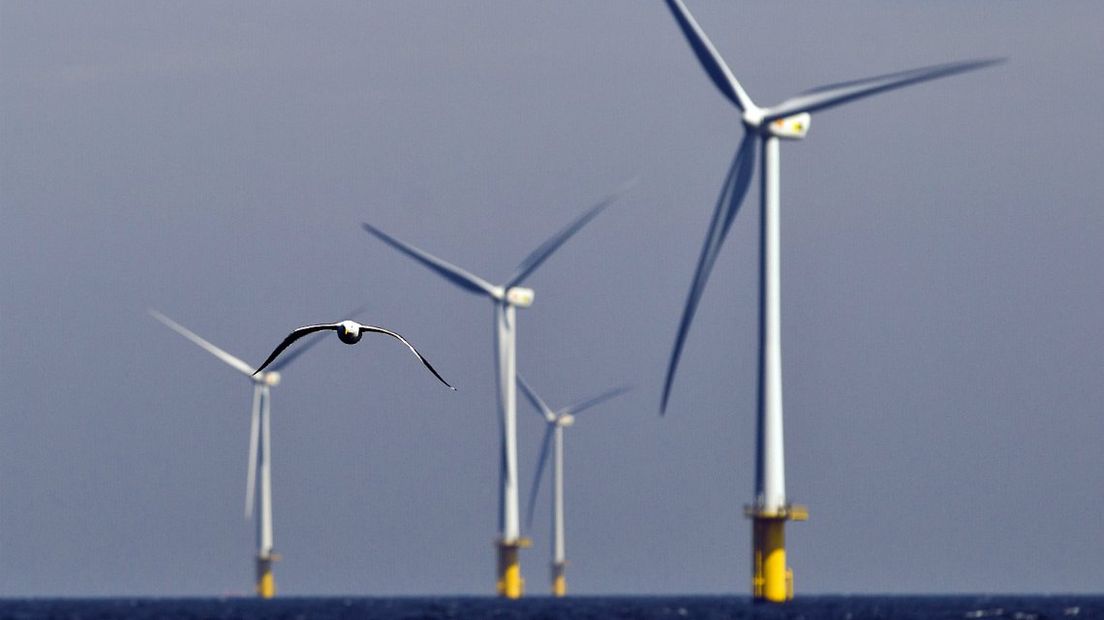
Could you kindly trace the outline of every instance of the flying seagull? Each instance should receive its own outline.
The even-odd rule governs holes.
[[[351,320],[346,320],[336,323],[308,325],[293,330],[275,349],[258,369],[254,372],[254,376],[261,372],[295,341],[311,333],[326,330],[336,331],[340,340],[347,344],[352,345],[357,343],[365,332],[379,333],[388,335],[398,340],[408,347],[411,351],[436,378],[452,390],[456,389],[443,379],[430,363],[416,350],[414,346],[398,333],[377,326],[363,325]]]

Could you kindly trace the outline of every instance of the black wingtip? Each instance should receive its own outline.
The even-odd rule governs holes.
[[[452,391],[457,391],[457,388],[453,386],[444,379],[428,362],[425,358],[422,358],[424,366],[443,384]]]

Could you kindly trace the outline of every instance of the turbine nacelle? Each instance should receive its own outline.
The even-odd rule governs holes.
[[[269,386],[277,386],[281,380],[281,374],[276,371],[269,371],[257,376],[255,380],[257,383]]]
[[[780,138],[796,140],[804,138],[809,128],[811,121],[811,115],[808,113],[801,113],[792,116],[776,119],[771,122],[766,128],[766,132],[773,136]]]
[[[527,308],[533,304],[535,294],[533,289],[522,287],[512,287],[505,292],[505,301],[514,307]]]
[[[759,108],[750,108],[743,113],[742,122],[752,131],[763,133],[779,138],[796,140],[804,138],[811,123],[811,115],[806,112],[772,120],[768,124],[764,124],[764,119],[768,112]]]
[[[575,421],[575,416],[569,413],[564,413],[557,417],[556,421],[556,425],[562,427],[568,427],[573,425]]]

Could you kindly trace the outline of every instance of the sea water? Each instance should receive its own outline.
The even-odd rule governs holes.
[[[190,598],[0,599],[0,618],[26,620],[54,618],[70,620],[133,619],[284,619],[288,620],[374,618],[383,620],[485,618],[506,619],[730,619],[751,618],[774,619],[956,619],[1007,618],[1020,620],[1104,618],[1104,596],[1054,595],[1046,596],[804,596],[784,605],[756,604],[746,597],[726,596],[588,596],[560,599],[533,597],[512,601],[488,597],[410,597],[388,598],[350,597],[256,599],[252,598]]]

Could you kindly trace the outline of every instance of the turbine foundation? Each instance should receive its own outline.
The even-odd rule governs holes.
[[[789,505],[777,511],[769,511],[757,506],[745,506],[745,513],[753,522],[753,564],[752,591],[753,599],[758,602],[782,603],[791,600],[794,594],[792,569],[788,566],[786,560],[784,527],[787,520],[805,521],[809,515],[805,506]]]
[[[258,556],[256,559],[256,592],[258,597],[267,599],[275,597],[276,591],[276,586],[272,567],[275,561],[279,560],[279,556],[273,554],[266,556]]]
[[[551,566],[551,593],[553,597],[564,597],[567,591],[566,586],[565,570],[566,566],[566,561],[562,562],[553,562]]]
[[[502,597],[512,599],[521,598],[524,593],[524,580],[521,575],[519,556],[519,549],[531,547],[531,541],[526,538],[519,538],[514,541],[508,542],[501,540],[496,541],[497,553],[497,594]]]

